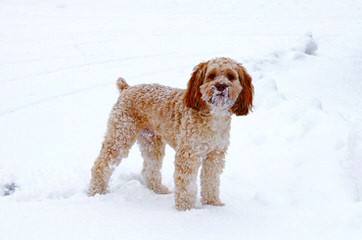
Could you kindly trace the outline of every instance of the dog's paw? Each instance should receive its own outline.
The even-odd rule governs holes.
[[[155,187],[149,188],[152,190],[156,193],[159,194],[170,194],[171,192],[167,187],[163,185],[160,185]]]
[[[205,205],[220,206],[224,206],[225,204],[219,200],[202,200],[202,204]]]
[[[191,191],[191,192],[183,190],[179,191],[178,192],[176,188],[175,191],[175,206],[177,210],[182,211],[189,210],[193,208],[194,208],[196,200],[196,193]]]
[[[192,209],[194,206],[195,205],[190,202],[180,202],[175,204],[176,209],[180,211],[184,211]]]
[[[97,186],[91,185],[90,184],[88,191],[88,195],[91,196],[95,196],[97,194],[105,194],[107,190],[106,189],[105,187],[101,187],[96,185]]]

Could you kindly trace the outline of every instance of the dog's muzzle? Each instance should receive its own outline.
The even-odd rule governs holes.
[[[227,85],[223,83],[217,83],[219,84],[215,84],[213,88],[213,95],[211,99],[211,104],[221,107],[230,105],[232,101],[229,95],[229,89]]]

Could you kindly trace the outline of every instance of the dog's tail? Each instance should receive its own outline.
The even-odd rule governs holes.
[[[123,90],[128,88],[129,86],[126,82],[121,76],[119,79],[118,77],[116,84],[119,91],[122,92]]]

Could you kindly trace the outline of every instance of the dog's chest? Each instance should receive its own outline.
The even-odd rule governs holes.
[[[227,148],[229,144],[230,128],[230,117],[221,116],[217,116],[210,119],[208,119],[200,130],[199,134],[194,135],[195,139],[195,144],[199,150],[199,151],[207,153],[214,150],[219,150]]]

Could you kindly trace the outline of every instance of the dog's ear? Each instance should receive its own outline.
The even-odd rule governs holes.
[[[188,83],[188,84],[184,97],[184,102],[186,106],[194,109],[198,111],[207,107],[206,103],[202,100],[201,96],[200,87],[203,84],[205,76],[207,70],[208,62],[201,62],[201,63],[194,67],[194,69],[191,77]]]
[[[242,90],[236,101],[234,105],[231,109],[232,112],[238,116],[245,115],[247,115],[252,108],[252,105],[254,90],[252,83],[252,78],[247,72],[245,68],[240,64],[238,64],[238,68],[237,71],[239,76],[239,80],[241,84],[242,88]]]

